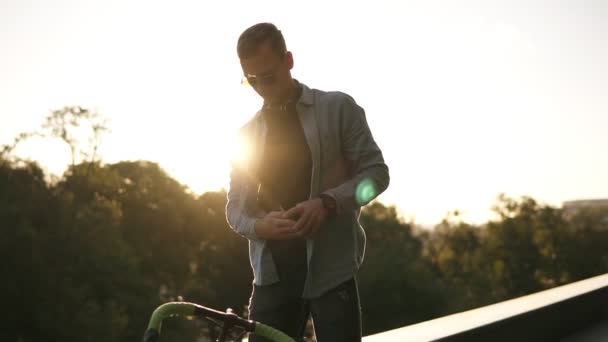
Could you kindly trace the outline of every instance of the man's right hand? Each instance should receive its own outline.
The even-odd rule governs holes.
[[[268,240],[284,240],[298,238],[297,232],[294,228],[296,221],[282,217],[283,212],[279,211],[274,211],[267,214],[262,218],[258,219],[255,224],[255,232],[258,238]]]

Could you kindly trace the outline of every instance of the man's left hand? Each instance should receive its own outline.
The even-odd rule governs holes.
[[[320,228],[322,223],[327,219],[328,215],[327,209],[324,207],[323,202],[319,197],[314,199],[308,200],[300,203],[283,213],[283,218],[297,220],[294,229],[297,233],[296,234],[301,237],[308,237],[316,233]]]

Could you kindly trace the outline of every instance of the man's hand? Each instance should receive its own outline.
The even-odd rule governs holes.
[[[319,197],[315,199],[309,200],[298,204],[284,213],[283,216],[286,219],[297,219],[297,222],[293,228],[295,234],[299,237],[308,237],[316,233],[320,229],[321,225],[327,218],[329,214],[325,208],[323,202]]]
[[[296,221],[289,219],[283,217],[284,212],[280,211],[274,211],[267,214],[262,218],[257,220],[255,224],[255,233],[260,239],[271,240],[280,240],[293,239],[299,237],[296,233],[294,226],[296,225]]]

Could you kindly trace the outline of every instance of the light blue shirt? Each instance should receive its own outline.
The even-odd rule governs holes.
[[[302,298],[315,298],[354,276],[363,261],[366,240],[364,231],[359,222],[360,207],[372,200],[385,190],[389,183],[389,173],[380,149],[374,140],[366,120],[364,110],[347,94],[340,92],[327,92],[309,88],[301,82],[302,92],[296,108],[311,153],[312,167],[310,198],[314,198],[324,192],[335,199],[337,206],[337,215],[326,221],[315,235],[307,239],[307,252],[308,270]],[[259,184],[257,173],[263,152],[267,128],[260,111],[240,129],[240,134],[250,146],[248,163],[233,165],[226,209],[227,220],[233,230],[248,239],[250,261],[256,285],[265,285],[277,282],[279,278],[270,250],[266,245],[266,241],[257,237],[254,229],[256,220],[264,216],[257,203],[257,192]]]

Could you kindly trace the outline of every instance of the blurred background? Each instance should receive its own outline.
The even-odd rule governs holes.
[[[0,271],[0,298],[10,309],[0,314],[3,341],[138,340],[152,311],[158,304],[179,298],[224,310],[229,306],[244,315],[252,281],[245,240],[229,230],[224,216],[230,161],[246,155],[236,138],[237,131],[262,104],[255,92],[239,83],[242,74],[236,54],[236,41],[243,30],[262,20],[277,24],[295,58],[294,77],[313,88],[348,92],[366,110],[368,122],[391,170],[390,188],[364,210],[361,218],[368,237],[366,257],[359,278],[366,335],[509,299],[608,272],[608,21],[608,7],[603,1],[344,1],[293,3],[280,2],[112,1],[0,1]],[[169,320],[163,340],[208,341],[217,334],[212,325],[200,321]]]

